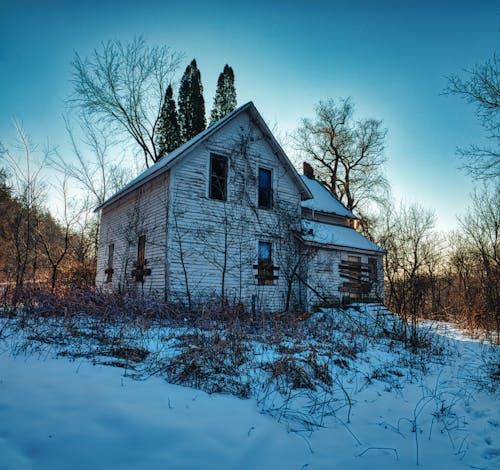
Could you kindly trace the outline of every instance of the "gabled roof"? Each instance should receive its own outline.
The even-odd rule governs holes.
[[[301,221],[302,227],[302,233],[301,238],[306,242],[316,243],[322,245],[330,245],[334,247],[351,248],[375,252],[382,254],[385,253],[385,250],[352,228],[345,226],[329,224],[304,219]]]
[[[310,210],[320,212],[337,215],[342,217],[346,217],[352,219],[356,219],[356,216],[339,201],[321,182],[303,175],[301,178],[306,185],[313,196],[313,198],[305,201],[302,201],[301,206]]]
[[[127,184],[123,188],[108,199],[95,209],[96,212],[105,208],[132,191],[136,189],[157,176],[167,171],[179,161],[191,150],[236,117],[243,112],[248,112],[254,122],[268,141],[275,154],[281,162],[297,186],[301,195],[301,199],[310,199],[312,195],[306,184],[302,180],[283,150],[275,138],[267,125],[253,103],[250,101],[236,109],[161,159]]]

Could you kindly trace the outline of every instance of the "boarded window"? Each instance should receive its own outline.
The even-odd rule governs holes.
[[[345,280],[341,286],[339,291],[348,293],[351,300],[358,299],[369,294],[370,292],[372,283],[368,281],[369,267],[367,263],[361,263],[361,256],[349,255],[346,260],[341,261],[339,268],[339,274],[341,278]]]
[[[210,165],[210,177],[209,198],[217,200],[226,201],[227,197],[227,158],[219,155],[211,154]]]
[[[259,168],[258,187],[258,204],[259,208],[268,209],[272,207],[272,173],[270,170]]]
[[[140,235],[138,241],[138,247],[137,264],[142,266],[144,265],[145,257],[145,248],[146,236],[144,235]]]
[[[112,243],[108,245],[108,258],[107,269],[105,270],[105,274],[107,275],[106,279],[106,283],[108,283],[112,282],[113,268],[114,248],[114,244]]]
[[[368,258],[368,265],[369,281],[373,282],[377,282],[377,259],[375,258]]]
[[[351,267],[351,271],[350,274],[353,280],[360,280],[361,278],[361,257],[352,255],[348,255],[348,263]]]
[[[273,281],[279,277],[274,275],[274,271],[279,268],[274,267],[272,261],[272,246],[270,242],[259,242],[258,249],[258,260],[257,269],[258,271],[256,277],[258,280],[258,285],[273,285]]]
[[[145,253],[146,235],[140,235],[138,239],[137,261],[134,262],[134,266],[135,268],[132,272],[132,276],[136,278],[134,279],[139,282],[144,282],[144,277],[151,275],[151,269],[146,269],[147,260],[145,258]]]

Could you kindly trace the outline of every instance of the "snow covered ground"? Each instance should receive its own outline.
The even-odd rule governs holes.
[[[173,385],[156,375],[136,380],[126,376],[123,369],[93,362],[88,359],[57,355],[53,348],[25,350],[19,347],[19,330],[4,330],[4,337],[0,339],[0,469],[156,469],[161,468],[178,469],[328,469],[397,469],[419,467],[426,469],[500,469],[500,413],[498,389],[492,386],[489,375],[499,358],[498,349],[467,338],[448,325],[441,324],[434,327],[446,341],[441,344],[446,353],[436,360],[425,357],[426,367],[415,367],[420,359],[394,347],[379,347],[377,342],[368,343],[366,350],[339,367],[333,385],[339,405],[334,413],[321,413],[321,397],[325,397],[324,408],[331,407],[325,390],[317,390],[314,405],[317,409],[308,411],[320,425],[312,430],[305,426],[304,397],[295,389],[299,396],[282,415],[271,411],[271,402],[259,398],[241,399],[225,394],[209,394],[194,388]],[[303,420],[286,419],[295,411]]]

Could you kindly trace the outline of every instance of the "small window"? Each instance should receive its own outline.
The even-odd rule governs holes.
[[[209,198],[217,200],[226,201],[227,197],[227,158],[219,155],[211,154],[210,165],[210,175]]]
[[[114,244],[112,243],[108,245],[108,258],[107,269],[105,270],[105,274],[107,275],[106,279],[106,283],[112,283],[113,268],[114,248]]]
[[[274,269],[272,261],[272,247],[271,243],[267,242],[259,242],[258,251],[258,272],[257,277],[258,281],[258,285],[273,285],[273,281],[275,278],[274,273]]]
[[[258,204],[259,208],[268,209],[272,207],[272,174],[271,170],[259,168],[258,189]]]

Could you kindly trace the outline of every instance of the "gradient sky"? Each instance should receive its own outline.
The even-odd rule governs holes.
[[[181,2],[159,1],[19,1],[0,0],[0,140],[10,145],[13,137],[12,118],[17,117],[36,141],[64,147],[66,139],[63,129],[64,100],[71,91],[70,64],[75,52],[85,56],[109,39],[129,40],[142,34],[149,44],[164,44],[186,55],[185,66],[195,56],[202,74],[207,110],[211,108],[217,77],[226,62],[234,68],[239,105],[251,99],[267,121],[285,131],[293,131],[302,117],[313,117],[313,105],[320,99],[351,96],[357,104],[357,116],[382,119],[389,130],[386,153],[388,158],[387,171],[395,197],[418,202],[436,212],[440,230],[456,227],[456,215],[463,213],[473,186],[469,177],[457,169],[456,147],[482,141],[484,135],[473,115],[473,108],[454,97],[441,95],[448,74],[460,72],[490,58],[497,48],[500,5],[498,1],[288,1],[256,0],[248,2],[187,1]]]

